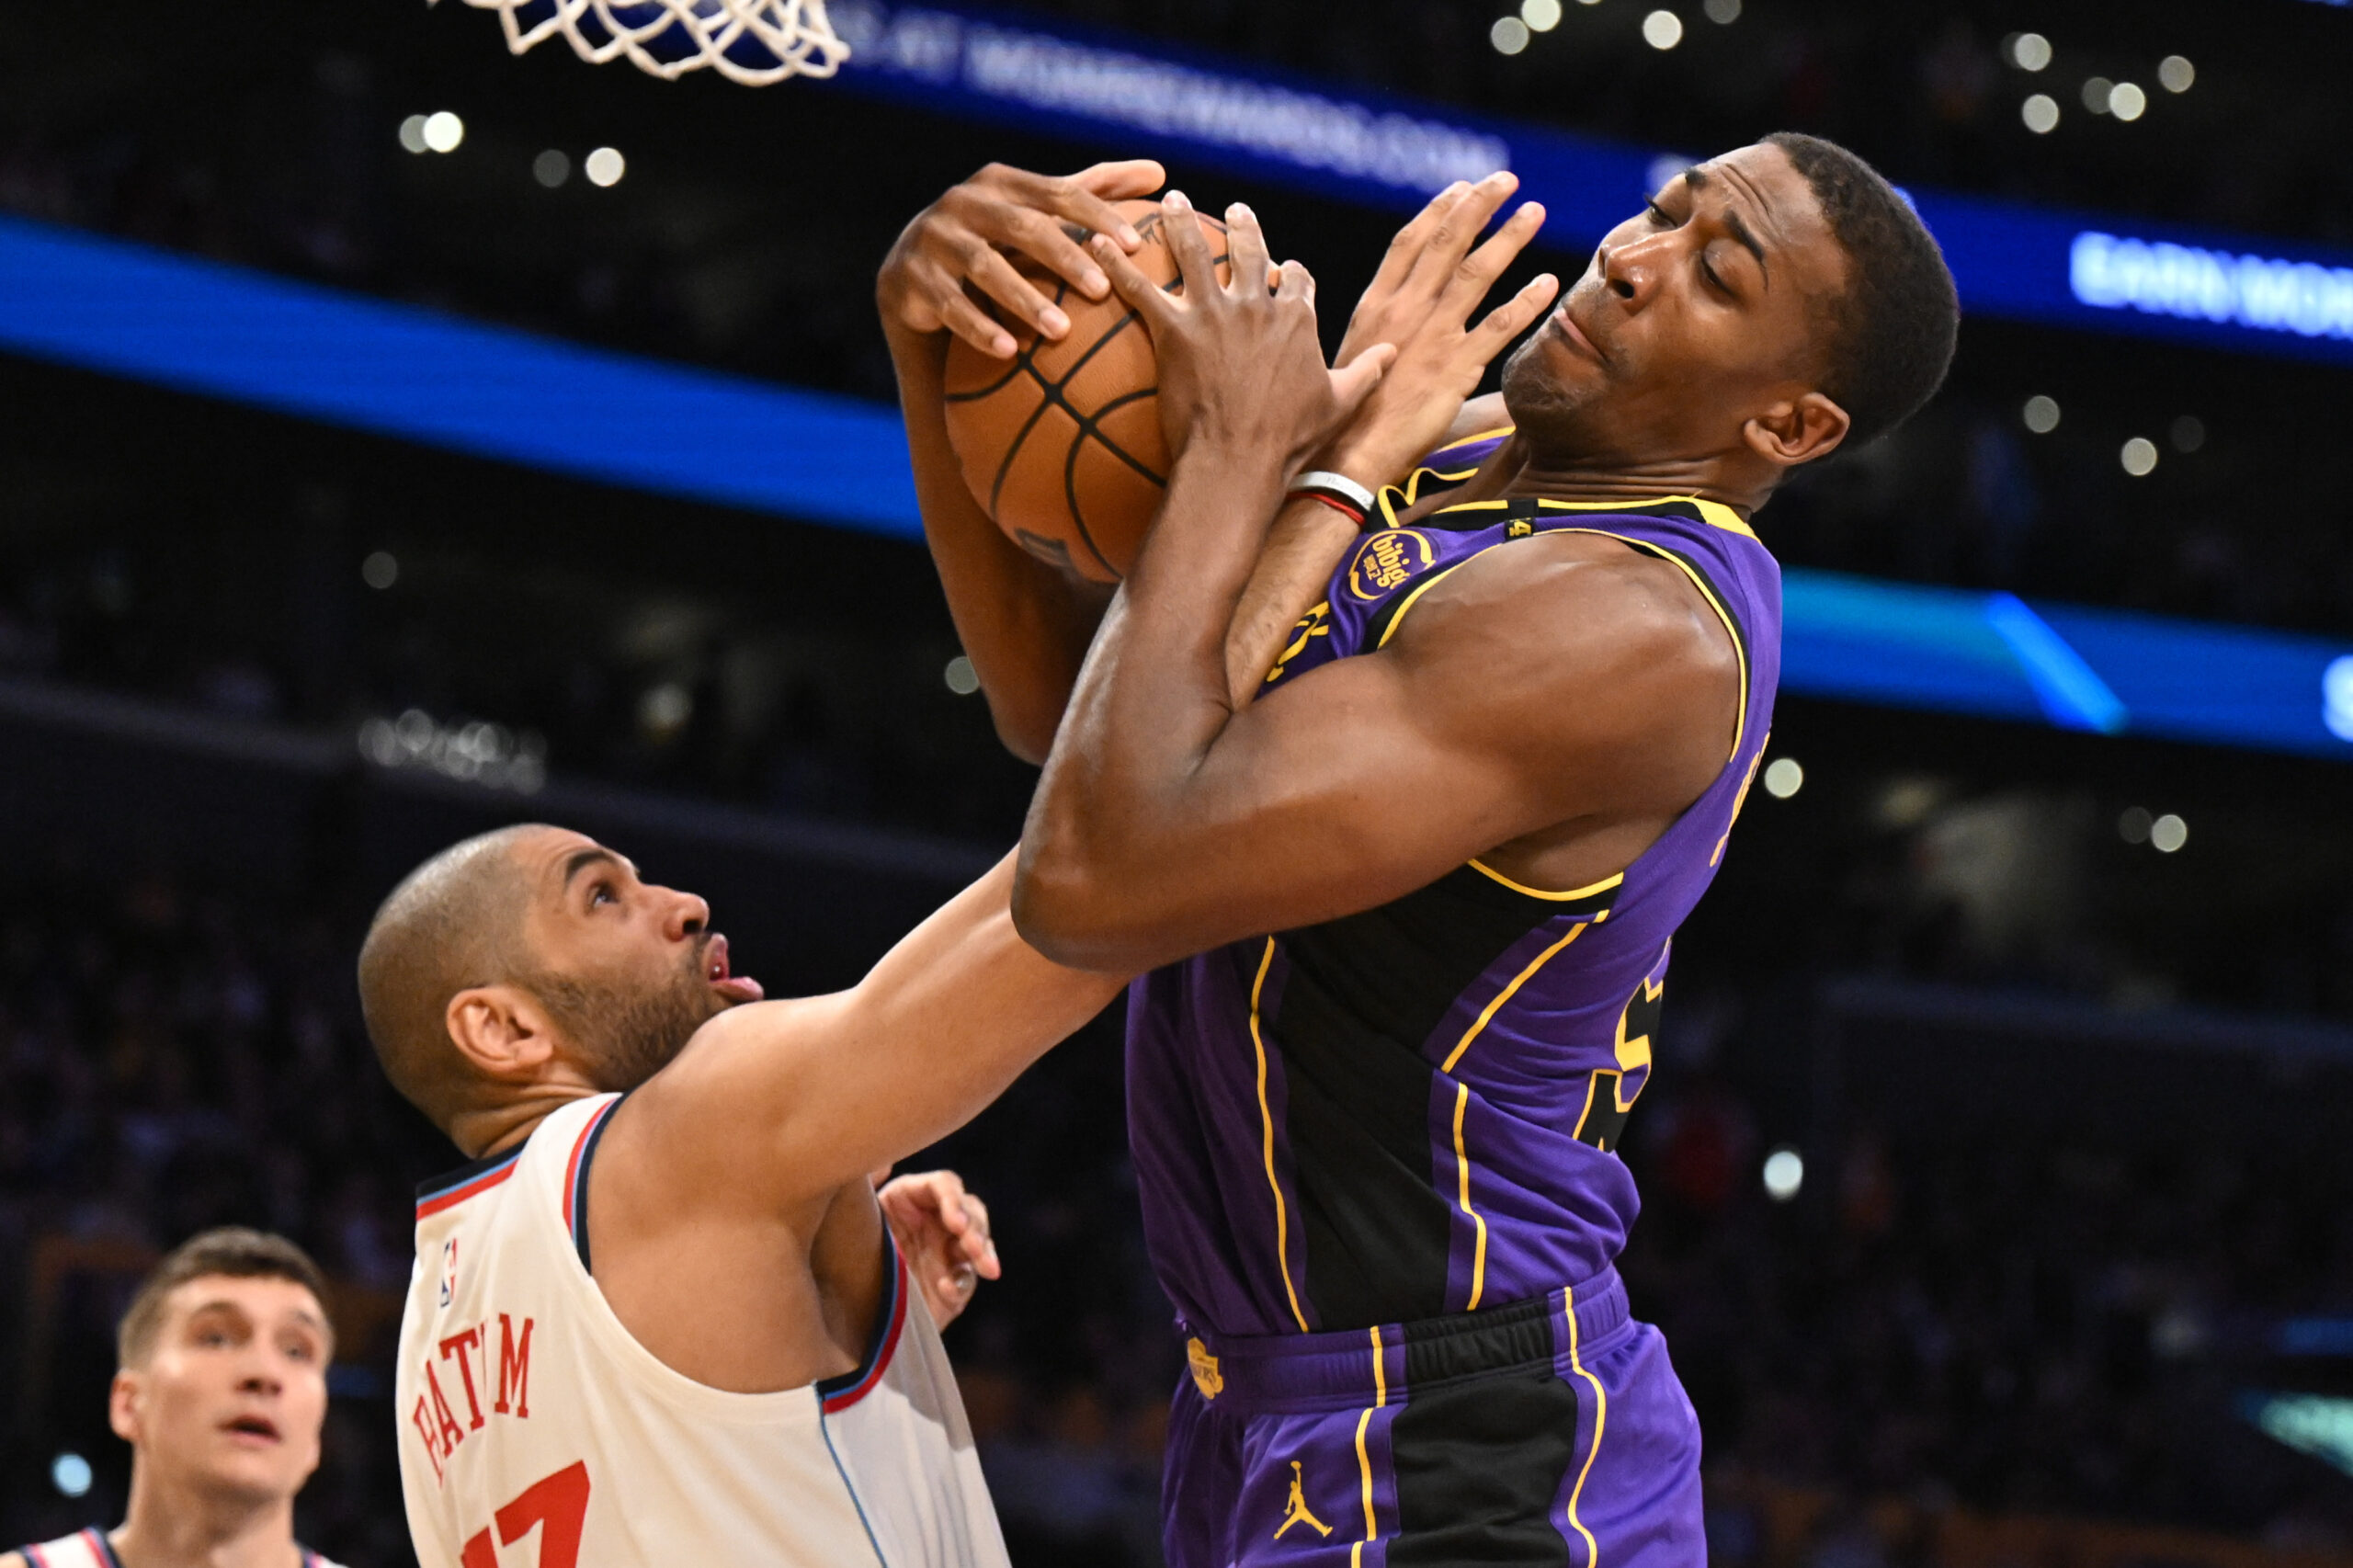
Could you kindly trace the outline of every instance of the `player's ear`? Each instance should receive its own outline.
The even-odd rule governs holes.
[[[131,1369],[119,1369],[114,1376],[109,1391],[108,1413],[110,1428],[118,1437],[135,1446],[140,1437],[141,1403],[143,1390],[140,1374]]]
[[[444,1015],[448,1035],[459,1051],[479,1073],[496,1080],[527,1080],[534,1076],[556,1052],[556,1033],[552,1019],[532,994],[516,985],[495,984],[461,990],[452,997]]]
[[[1845,439],[1852,422],[1845,410],[1833,400],[1818,391],[1812,391],[1778,402],[1747,421],[1743,429],[1744,443],[1757,455],[1779,468],[1789,469],[1829,456]]]

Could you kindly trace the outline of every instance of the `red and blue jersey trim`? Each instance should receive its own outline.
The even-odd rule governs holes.
[[[423,1220],[465,1201],[506,1181],[511,1176],[525,1146],[519,1143],[512,1149],[480,1158],[417,1187],[416,1220]]]
[[[876,1330],[866,1358],[859,1368],[815,1384],[824,1414],[835,1414],[853,1406],[870,1393],[885,1375],[901,1338],[908,1308],[909,1287],[906,1267],[885,1223],[883,1237],[888,1297],[877,1320]]]
[[[572,1237],[584,1271],[591,1268],[587,1210],[589,1177],[595,1152],[612,1114],[626,1096],[616,1096],[597,1110],[579,1133],[568,1159],[563,1191],[563,1214],[565,1229]]]

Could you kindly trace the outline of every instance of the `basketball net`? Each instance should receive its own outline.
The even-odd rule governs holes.
[[[823,0],[464,0],[471,6],[498,10],[510,51],[518,55],[560,33],[582,59],[599,64],[624,56],[642,70],[668,81],[706,67],[736,83],[765,85],[794,75],[831,76],[850,51],[830,26]]]

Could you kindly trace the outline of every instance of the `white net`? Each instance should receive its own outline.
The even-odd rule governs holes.
[[[510,50],[517,55],[560,33],[582,59],[599,63],[622,56],[652,74],[669,80],[705,67],[743,85],[765,85],[796,75],[829,76],[850,52],[829,23],[823,0],[464,0],[470,6],[498,10]]]

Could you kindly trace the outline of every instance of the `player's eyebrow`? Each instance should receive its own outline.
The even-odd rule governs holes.
[[[1722,221],[1726,229],[1737,242],[1754,256],[1769,286],[1770,273],[1765,249],[1738,210],[1727,202]],[[1706,188],[1714,178],[1703,165],[1694,165],[1683,174],[1688,188],[1695,191]]]
[[[611,851],[601,846],[593,846],[574,852],[564,862],[563,882],[567,889],[579,872],[593,864],[602,862],[617,868],[621,864],[620,858]]]

